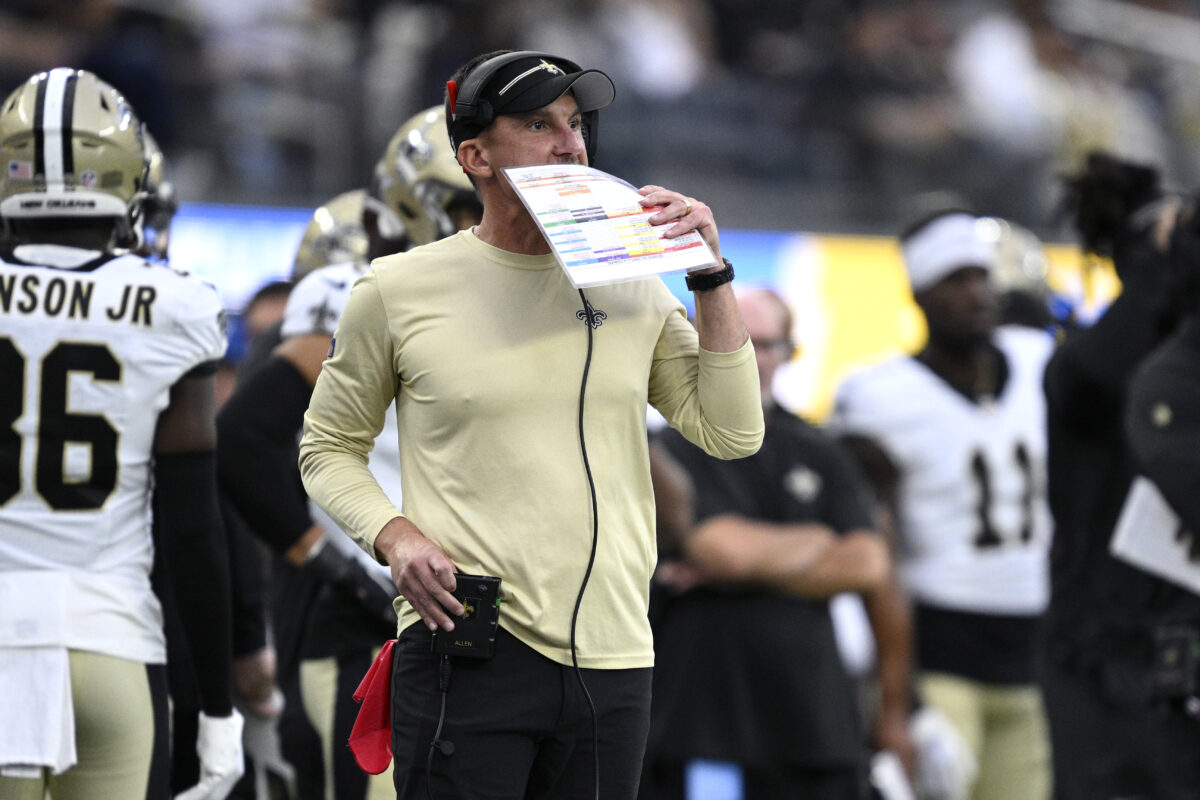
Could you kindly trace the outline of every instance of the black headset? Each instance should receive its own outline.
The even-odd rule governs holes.
[[[446,106],[447,128],[453,151],[457,154],[458,147],[464,141],[475,136],[493,122],[496,115],[490,102],[480,96],[495,74],[505,66],[515,61],[531,57],[543,58],[554,62],[566,71],[571,73],[583,71],[580,66],[565,58],[543,52],[520,50],[501,54],[488,59],[475,66],[468,74],[456,94],[447,93]],[[581,113],[583,135],[589,164],[594,167],[598,122],[598,109]]]

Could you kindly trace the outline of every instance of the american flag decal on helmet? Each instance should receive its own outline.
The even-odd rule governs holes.
[[[331,337],[330,345],[327,354],[326,358],[332,358],[335,351],[336,337]]]

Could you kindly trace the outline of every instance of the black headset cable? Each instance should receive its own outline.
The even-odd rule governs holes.
[[[591,716],[595,780],[595,799],[600,799],[600,775],[597,712],[578,664],[576,641],[577,622],[583,596],[594,565],[598,546],[598,508],[595,485],[587,454],[584,427],[584,402],[594,343],[595,312],[582,289],[578,289],[583,305],[588,338],[588,344],[581,384],[578,408],[578,429],[581,453],[589,487],[592,513],[592,533],[591,548],[586,570],[575,601],[570,628],[570,648],[573,668],[588,705]]]

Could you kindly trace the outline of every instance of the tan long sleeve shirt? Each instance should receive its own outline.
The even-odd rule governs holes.
[[[534,649],[559,663],[570,664],[570,618],[596,533],[597,555],[580,610],[576,640],[579,665],[590,668],[641,668],[653,664],[651,633],[646,617],[649,580],[655,564],[654,503],[648,465],[645,412],[648,401],[691,440],[721,458],[741,457],[757,451],[764,431],[755,360],[749,342],[733,353],[703,352],[681,305],[658,278],[584,289],[599,324],[589,333],[582,299],[552,256],[524,256],[498,250],[467,232],[377,262],[353,289],[306,415],[300,460],[306,490],[369,552],[381,527],[401,513],[386,499],[365,465],[390,404],[398,414],[404,515],[445,550],[460,571],[503,578],[501,625]],[[419,619],[415,611],[400,599],[401,630]],[[599,520],[593,532],[592,486]]]

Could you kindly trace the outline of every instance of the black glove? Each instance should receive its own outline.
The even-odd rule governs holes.
[[[393,626],[397,625],[397,616],[393,606],[393,600],[399,594],[389,580],[386,587],[382,578],[376,578],[358,561],[322,538],[314,547],[304,565],[305,569],[314,573],[319,579],[352,598],[374,617]]]

